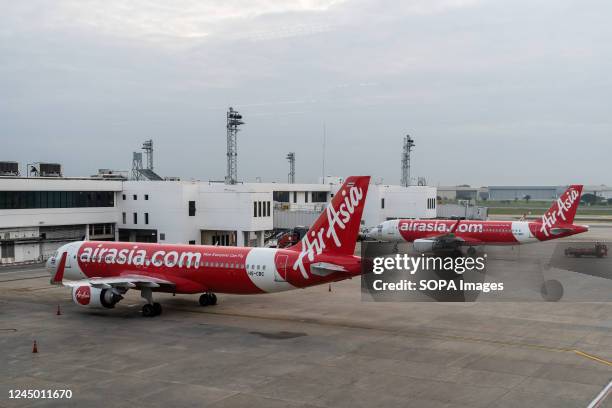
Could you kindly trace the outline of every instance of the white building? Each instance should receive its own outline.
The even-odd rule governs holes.
[[[125,181],[117,200],[117,210],[120,215],[118,226],[119,240],[220,245],[263,245],[264,232],[273,229],[272,216],[272,192],[262,184],[241,184],[231,185],[194,181]]]
[[[86,179],[50,178],[0,178],[0,263],[8,263],[43,260],[66,242],[84,239],[115,239],[115,226],[119,220],[115,200],[116,194],[122,190],[121,181],[113,181]]]
[[[65,242],[84,239],[248,246],[263,246],[265,232],[280,228],[290,228],[297,225],[308,226],[317,217],[341,186],[342,179],[329,177],[324,184],[251,183],[231,185],[213,182],[191,181],[127,181],[86,178],[61,178],[57,177],[35,178],[0,177],[0,263],[8,263],[44,260]],[[384,220],[394,218],[434,218],[436,214],[436,191],[435,187],[417,186],[406,187],[372,184],[369,188],[362,222],[363,226],[373,226]]]

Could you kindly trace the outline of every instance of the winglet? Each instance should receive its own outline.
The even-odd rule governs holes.
[[[67,251],[63,253],[57,269],[56,272],[51,281],[52,284],[62,284],[65,266],[68,254]]]

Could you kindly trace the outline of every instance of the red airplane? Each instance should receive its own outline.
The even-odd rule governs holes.
[[[153,292],[188,294],[203,293],[198,302],[203,306],[216,304],[217,298],[214,293],[249,294],[269,293],[307,287],[350,278],[361,274],[361,260],[354,252],[369,183],[370,176],[354,176],[348,178],[326,209],[319,217],[300,242],[286,249],[155,244],[149,243],[89,241],[79,241],[64,245],[47,262],[47,267],[52,275],[51,283],[71,287],[73,300],[76,304],[87,307],[113,308],[129,289],[140,290],[142,296],[147,302],[142,309],[143,316],[150,317],[161,314],[162,306],[153,300]]]
[[[474,246],[487,245],[514,245],[544,241],[570,236],[588,231],[588,226],[572,224],[579,204],[583,185],[571,185],[552,205],[544,214],[540,220],[532,222],[524,221],[510,221],[434,220],[421,220],[403,219],[386,221],[371,229],[364,235],[368,239],[390,242],[412,242],[415,251],[422,252],[434,252],[440,250],[455,250],[463,246],[467,246],[469,255],[475,254]]]

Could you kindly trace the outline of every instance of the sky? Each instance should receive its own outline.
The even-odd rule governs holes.
[[[137,151],[144,140],[152,138],[155,145],[155,170],[163,176],[178,176],[184,179],[222,180],[226,169],[225,111],[232,106],[243,114],[245,123],[238,135],[238,175],[240,180],[287,181],[287,152],[296,151],[296,181],[317,182],[321,175],[367,174],[390,184],[400,183],[402,138],[409,133],[416,143],[412,156],[412,177],[423,176],[430,185],[612,184],[609,162],[612,149],[612,29],[612,3],[604,0],[403,0],[174,0],[106,0],[0,1],[0,160],[20,161],[22,172],[26,163],[46,161],[63,163],[66,176],[94,175],[99,168],[130,170],[133,151]]]

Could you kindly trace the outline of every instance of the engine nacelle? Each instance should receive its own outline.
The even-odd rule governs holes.
[[[436,241],[431,239],[415,239],[413,243],[413,249],[418,252],[422,253],[431,252],[436,248]]]
[[[92,287],[88,285],[81,286],[72,288],[72,299],[77,305],[85,307],[102,308],[114,308],[116,304],[124,297],[117,293],[116,293],[111,289],[101,289]]]

